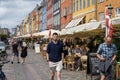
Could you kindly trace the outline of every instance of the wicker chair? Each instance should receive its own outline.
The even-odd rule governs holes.
[[[74,70],[75,60],[74,59],[74,55],[69,54],[68,56],[67,54],[67,69],[70,69],[70,65],[71,66],[71,70]]]
[[[83,56],[81,56],[82,69],[83,70],[87,70],[87,56],[85,55]]]
[[[67,69],[67,63],[66,56],[63,60],[63,68],[66,69]]]

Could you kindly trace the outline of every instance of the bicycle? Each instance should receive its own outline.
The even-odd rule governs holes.
[[[2,51],[0,48],[0,59],[1,61],[6,60],[7,60],[7,56],[8,56],[6,52],[7,51]]]
[[[7,78],[5,74],[2,69],[2,67],[3,67],[5,63],[9,63],[7,62],[4,62],[0,63],[0,80],[7,80]]]

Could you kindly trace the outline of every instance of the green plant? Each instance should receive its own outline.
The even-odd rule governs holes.
[[[120,38],[113,38],[112,42],[116,45],[117,49],[117,53],[116,56],[117,54],[116,60],[119,61],[120,61]]]

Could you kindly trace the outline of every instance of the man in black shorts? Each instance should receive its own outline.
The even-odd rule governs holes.
[[[13,64],[14,58],[16,55],[18,62],[19,63],[20,63],[19,60],[19,56],[18,47],[18,43],[15,41],[14,40],[12,47],[13,56],[12,59],[11,63]]]

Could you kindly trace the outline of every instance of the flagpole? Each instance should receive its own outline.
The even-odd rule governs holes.
[[[108,14],[108,5],[106,5],[105,8],[105,22],[106,26],[105,31],[105,37],[109,36],[108,35],[108,22],[107,18]]]
[[[108,35],[108,27],[106,25],[105,37],[109,36]]]

